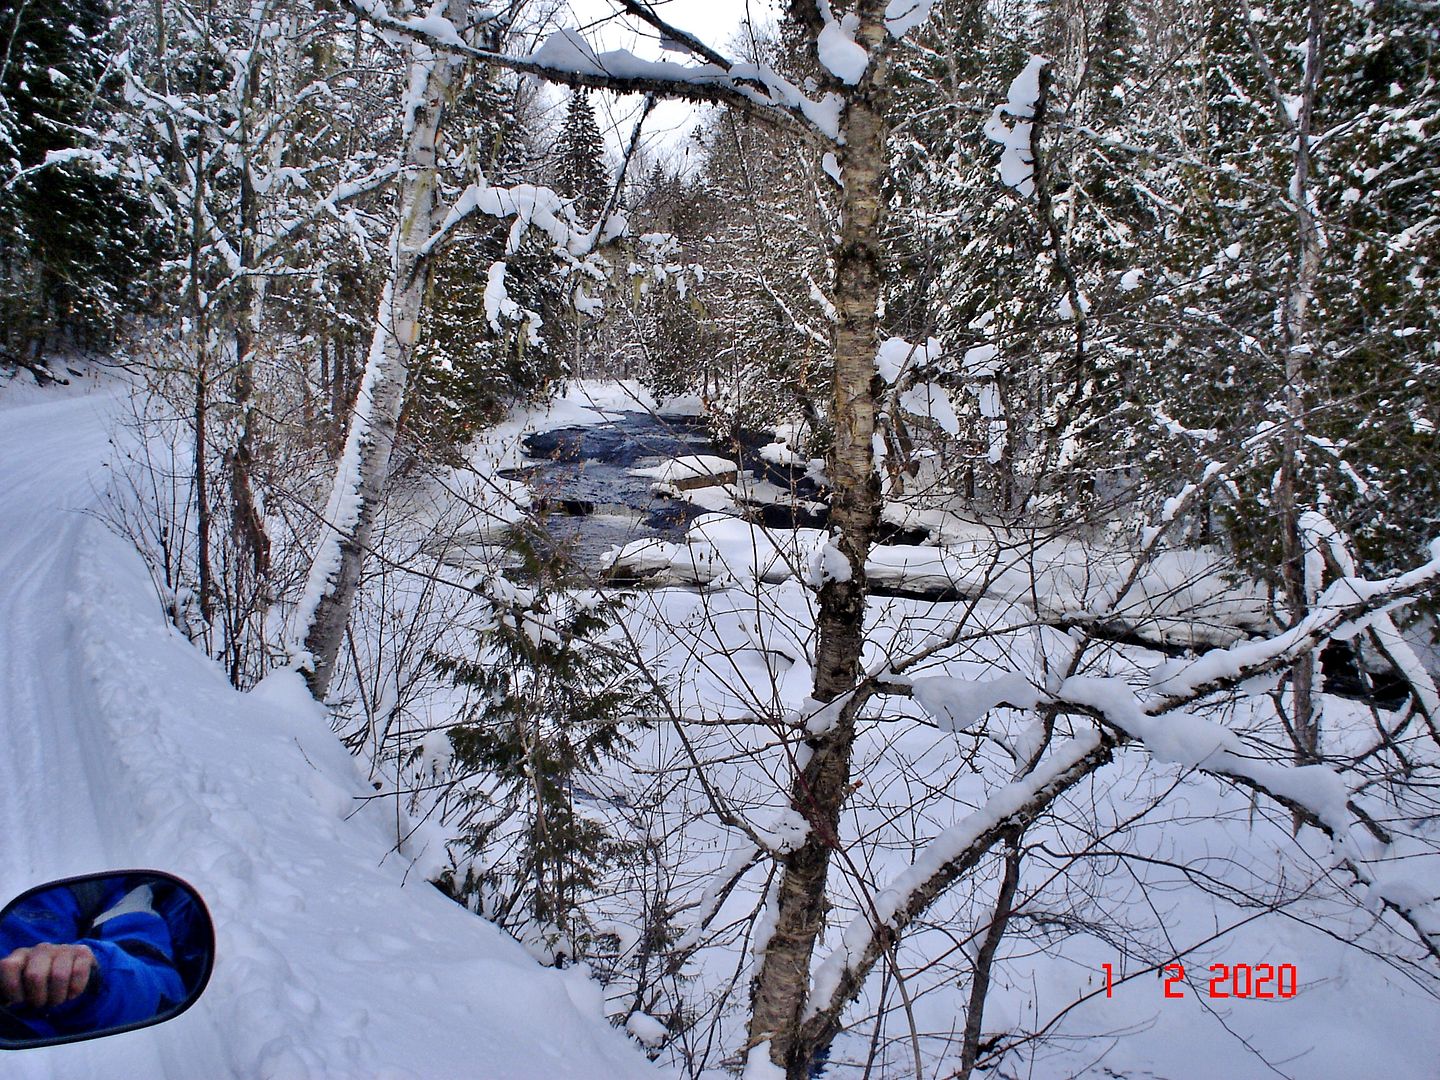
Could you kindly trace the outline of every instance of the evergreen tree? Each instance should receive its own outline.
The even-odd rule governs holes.
[[[551,185],[557,193],[570,199],[573,214],[582,225],[589,227],[603,224],[598,221],[610,198],[610,180],[604,162],[604,144],[587,91],[577,90],[571,94],[551,165]],[[591,303],[595,283],[576,278],[563,298],[556,297],[542,309],[547,346],[569,374],[580,375],[586,373],[588,356],[594,349],[597,336]]]
[[[1241,494],[1228,510],[1230,533],[1252,573],[1275,581],[1283,560],[1272,491],[1278,468],[1277,408],[1291,390],[1304,412],[1295,468],[1300,508],[1321,511],[1356,541],[1377,570],[1400,565],[1433,530],[1437,497],[1433,470],[1426,466],[1436,452],[1435,342],[1417,328],[1434,324],[1438,312],[1429,278],[1440,240],[1428,177],[1440,166],[1440,151],[1415,120],[1435,112],[1440,95],[1434,75],[1440,31],[1424,14],[1394,3],[1324,3],[1319,11],[1322,49],[1311,131],[1327,135],[1313,142],[1306,200],[1321,235],[1301,370],[1286,371],[1279,316],[1298,272],[1293,116],[1302,87],[1304,50],[1295,51],[1296,28],[1307,24],[1306,4],[1274,2],[1244,10],[1215,4],[1201,9],[1201,58],[1192,94],[1176,96],[1195,163],[1180,170],[1175,198],[1182,203],[1162,247],[1165,268],[1149,288],[1150,318],[1170,330],[1150,351],[1148,387],[1152,402],[1187,429],[1212,430],[1221,444],[1249,440]],[[1172,474],[1177,464],[1158,453],[1158,468]]]
[[[1337,403],[1314,416],[1309,429],[1339,453],[1324,453],[1332,479],[1325,489],[1330,512],[1377,569],[1390,570],[1411,561],[1440,526],[1440,477],[1432,466],[1440,452],[1440,385],[1440,342],[1432,331],[1440,322],[1435,275],[1440,258],[1440,232],[1434,178],[1440,174],[1440,141],[1435,137],[1434,118],[1440,114],[1440,24],[1432,10],[1387,0],[1337,6],[1327,62],[1331,70],[1322,128],[1336,135],[1322,144],[1321,202],[1331,243],[1319,296],[1327,335],[1334,340],[1314,381],[1315,399]],[[1363,489],[1336,471],[1339,456],[1362,474]]]
[[[0,341],[16,358],[33,365],[48,346],[101,347],[109,340],[124,309],[137,301],[135,286],[154,249],[147,228],[147,209],[112,164],[85,160],[102,150],[94,131],[105,127],[105,105],[98,97],[106,68],[109,8],[105,0],[36,0],[0,8],[0,38],[8,42],[0,69]],[[51,155],[72,156],[71,162],[44,167]]]
[[[517,252],[506,254],[509,224],[480,219],[439,256],[434,267],[423,336],[416,350],[414,384],[406,412],[406,428],[427,454],[442,457],[452,452],[511,403],[541,395],[563,372],[564,354],[556,350],[545,322],[564,318],[557,262],[551,249],[528,236]],[[493,73],[477,72],[457,101],[452,122],[470,169],[477,169],[494,185],[521,182],[534,167],[539,156],[533,144],[533,123],[525,116],[520,84],[515,80],[496,80]],[[494,323],[483,301],[491,266],[503,259],[508,294],[520,310],[520,315],[497,314]],[[469,177],[456,176],[457,186]]]
[[[904,272],[891,284],[886,308],[899,316],[895,329],[910,341],[938,337],[947,361],[924,376],[949,387],[960,425],[949,441],[934,429],[925,438],[946,444],[947,482],[985,510],[1008,514],[1102,510],[1116,492],[1096,477],[1116,474],[1134,450],[1135,423],[1125,396],[1139,346],[1113,283],[1157,224],[1153,198],[1138,194],[1151,180],[1105,152],[1101,140],[1159,142],[1150,120],[1157,107],[1132,93],[1148,63],[1133,14],[1124,5],[1105,5],[1094,19],[1072,5],[1052,2],[1033,23],[1004,8],[940,12],[905,61],[897,94],[892,243]],[[1031,53],[1044,57],[1033,115],[1025,117],[1035,169],[1027,184],[1001,182],[995,136],[1015,120],[1005,111],[1011,80],[1025,69]],[[999,128],[975,118],[1000,106]],[[897,408],[888,422],[897,433],[909,422]]]
[[[813,432],[823,433],[822,403],[830,380],[830,271],[825,248],[834,229],[833,183],[821,170],[821,152],[786,133],[748,122],[737,110],[715,113],[693,136],[699,148],[700,165],[694,176],[651,176],[641,203],[645,226],[672,232],[683,248],[683,263],[699,267],[696,288],[682,292],[683,308],[673,302],[656,304],[641,317],[646,381],[660,394],[699,393],[715,431],[724,439],[741,427],[752,429],[804,418]],[[796,81],[808,77],[798,29],[782,26],[778,39],[752,41],[753,59]]]
[[[705,323],[705,307],[694,293],[681,304],[667,290],[648,288],[642,280],[636,280],[625,298],[626,313],[611,323],[617,326],[604,342],[608,353],[618,358],[623,372],[637,374],[659,400],[690,392],[696,388],[696,357],[704,357],[713,346],[714,331]],[[632,213],[638,232],[668,234],[687,255],[693,252],[713,223],[714,208],[698,184],[656,161],[639,187]]]
[[[692,255],[705,269],[697,294],[703,337],[696,352],[681,355],[672,350],[671,368],[686,372],[689,390],[700,392],[723,435],[743,426],[758,427],[804,414],[816,428],[819,417],[815,403],[830,381],[828,360],[830,271],[823,249],[832,224],[821,185],[829,183],[820,170],[819,155],[785,135],[748,123],[729,111],[718,116],[701,138],[704,156],[696,197],[709,213],[708,227],[693,238]]]
[[[556,145],[553,186],[558,193],[574,200],[578,218],[587,222],[593,220],[605,207],[609,193],[609,176],[604,161],[604,143],[588,93],[577,89],[569,98],[565,120]]]
[[[582,804],[597,798],[584,787],[602,762],[618,757],[631,746],[630,735],[655,703],[655,690],[627,659],[614,627],[630,596],[565,590],[558,559],[548,559],[523,538],[516,541],[533,587],[523,588],[495,578],[485,587],[494,607],[494,622],[481,636],[474,658],[440,657],[438,668],[475,693],[474,705],[449,733],[458,766],[481,774],[482,782],[471,797],[473,811],[464,839],[477,866],[443,881],[453,896],[506,927],[542,958],[559,966],[585,955],[593,936],[581,908],[606,868],[626,853],[628,843]],[[485,791],[485,779],[493,780],[494,792]]]
[[[994,178],[995,145],[985,137],[976,115],[1004,98],[1008,79],[1025,64],[1027,49],[1014,28],[1002,25],[992,8],[943,6],[934,20],[917,33],[916,47],[897,64],[894,109],[898,122],[892,146],[890,249],[898,271],[887,283],[886,305],[893,331],[911,342],[937,337],[951,360],[966,356],[972,348],[995,349],[994,362],[971,369],[956,361],[931,376],[948,388],[960,424],[945,455],[952,482],[967,496],[1005,510],[1017,496],[1015,443],[1007,416],[1020,413],[1017,395],[1025,382],[1012,377],[1005,349],[1006,326],[1025,307],[1017,291],[1032,288],[1015,268],[1038,266],[1040,240],[1030,215],[1020,212]],[[897,466],[913,469],[914,461],[899,461],[911,441],[936,437],[936,431],[923,432],[900,408],[890,408],[888,418],[893,494]]]

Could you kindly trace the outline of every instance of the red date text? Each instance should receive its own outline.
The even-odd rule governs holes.
[[[1212,999],[1289,999],[1295,997],[1298,990],[1298,972],[1294,964],[1272,965],[1268,963],[1232,965],[1217,963],[1209,966],[1208,997]],[[1163,996],[1172,1000],[1186,997],[1184,986],[1186,978],[1184,965],[1177,962],[1163,966]],[[1105,975],[1105,997],[1112,997],[1114,980],[1113,965],[1107,963],[1102,965]]]

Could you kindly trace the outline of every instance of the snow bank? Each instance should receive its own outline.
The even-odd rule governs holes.
[[[993,528],[966,525],[940,514],[888,514],[886,520],[916,528],[929,524],[942,533],[943,546],[881,545],[872,548],[865,568],[870,584],[877,589],[920,597],[964,596],[1024,604],[1047,619],[1093,618],[1111,629],[1169,646],[1229,646],[1268,625],[1266,597],[1257,583],[1232,581],[1220,553],[1208,549],[1159,552],[1145,565],[1124,597],[1114,598],[1134,567],[1134,554],[1075,539],[1039,540]],[[777,583],[805,570],[824,535],[812,529],[789,530],[769,529],[714,513],[698,519],[680,544],[644,538],[610,551],[602,567],[618,576],[655,577],[662,583],[708,585],[721,578]],[[683,496],[719,512],[746,500],[746,489],[728,486],[683,492]],[[708,503],[699,496],[714,494]]]
[[[292,672],[274,675],[249,694],[235,693],[214,666],[165,623],[139,556],[94,518],[72,512],[91,503],[107,445],[92,402],[83,399],[5,410],[0,417],[0,648],[7,676],[0,683],[0,735],[11,752],[0,757],[0,808],[8,839],[0,883],[7,896],[46,877],[126,866],[152,866],[177,872],[201,889],[218,925],[218,959],[211,987],[192,1011],[171,1023],[111,1039],[6,1056],[6,1077],[271,1078],[275,1080],[437,1077],[643,1077],[657,1074],[601,1015],[599,990],[578,974],[539,970],[516,943],[407,873],[407,859],[384,855],[394,842],[395,806],[360,801],[372,791]]]
[[[825,542],[826,534],[818,529],[772,530],[717,512],[697,517],[681,544],[649,539],[638,540],[611,551],[602,561],[602,568],[610,573],[646,577],[658,576],[663,582],[707,585],[722,581],[781,583],[793,577],[799,568],[809,566],[812,554]]]

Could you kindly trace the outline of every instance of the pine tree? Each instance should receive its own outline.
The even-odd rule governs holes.
[[[653,174],[640,203],[646,223],[639,228],[671,231],[684,247],[679,261],[700,267],[696,286],[680,295],[686,307],[660,301],[643,314],[645,379],[657,393],[699,393],[715,430],[724,439],[742,427],[750,429],[803,418],[821,439],[812,440],[812,451],[821,452],[825,422],[820,406],[830,379],[827,244],[835,226],[832,181],[822,172],[820,150],[766,126],[749,123],[741,112],[718,111],[694,133],[700,167],[690,176]],[[782,25],[778,39],[755,39],[750,59],[798,81],[809,76],[800,34]]]
[[[830,328],[824,306],[831,287],[823,243],[831,226],[820,189],[823,179],[817,153],[726,111],[702,134],[703,164],[693,195],[709,214],[708,228],[694,237],[690,250],[705,272],[697,294],[702,325],[696,351],[684,356],[672,348],[671,369],[686,372],[689,390],[702,393],[714,423],[726,434],[743,426],[761,426],[805,414],[812,422],[818,417],[814,402],[829,380],[827,340]]]
[[[636,374],[659,400],[691,392],[697,388],[697,358],[707,356],[715,347],[715,329],[706,321],[704,303],[692,292],[680,303],[667,290],[647,288],[645,282],[636,280],[625,299],[626,314],[614,322],[616,330],[605,343],[607,351],[619,359],[623,371]],[[699,184],[656,161],[639,187],[632,212],[633,232],[668,234],[686,253],[686,261],[699,254],[697,246],[715,224],[713,203]]]
[[[553,185],[558,193],[574,200],[578,219],[592,221],[605,207],[609,193],[609,176],[604,161],[604,143],[588,93],[582,89],[571,93],[564,123],[556,146]]]
[[[43,168],[50,155],[81,151],[80,158],[99,151],[94,132],[105,105],[96,99],[106,67],[109,9],[104,0],[37,0],[12,6],[0,16],[0,37],[9,42],[0,71],[0,181],[0,277],[0,342],[17,357],[33,365],[48,346],[101,347],[107,343],[125,309],[136,302],[136,281],[150,260],[155,246],[148,230],[147,208],[114,169],[79,160]]]
[[[891,331],[912,342],[937,337],[951,359],[965,356],[974,347],[996,347],[995,371],[978,377],[959,363],[948,363],[932,376],[948,388],[961,428],[944,446],[946,465],[956,486],[967,496],[1006,510],[1016,494],[1016,456],[1006,417],[1019,411],[1016,393],[1024,383],[1012,378],[1003,343],[1008,314],[1017,310],[1020,275],[1001,273],[1004,268],[1037,265],[1039,239],[1030,216],[1020,212],[995,179],[995,145],[984,137],[977,113],[1004,99],[1007,79],[1024,65],[1027,48],[1012,28],[1001,26],[992,10],[969,5],[943,8],[919,33],[919,46],[896,66],[895,114],[898,134],[892,138],[891,252],[899,271],[887,282],[886,309],[892,318]],[[934,430],[923,434],[899,408],[891,408],[886,423],[893,494],[897,467],[914,468],[905,449],[911,438],[936,438]]]

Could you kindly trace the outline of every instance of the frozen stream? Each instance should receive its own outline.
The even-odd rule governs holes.
[[[765,437],[751,437],[718,446],[701,418],[660,416],[642,411],[611,412],[603,423],[562,427],[525,436],[526,464],[502,473],[507,479],[524,479],[533,490],[547,536],[568,548],[581,567],[593,567],[609,549],[643,538],[681,541],[689,524],[706,509],[697,503],[656,494],[652,490],[653,479],[635,472],[672,459],[694,455],[711,455],[736,460],[756,478],[793,491],[799,501],[816,497],[816,486],[787,469],[762,461],[756,452]],[[779,528],[818,524],[816,515],[783,503],[746,508],[744,513],[769,526]]]
[[[820,493],[803,471],[776,465],[760,456],[766,435],[751,436],[722,445],[713,439],[703,418],[666,416],[635,410],[606,413],[603,421],[560,426],[524,436],[525,465],[504,471],[505,478],[526,481],[535,495],[534,509],[548,539],[571,552],[575,565],[588,574],[608,565],[607,552],[648,540],[677,545],[687,553],[674,559],[655,583],[705,585],[704,572],[684,581],[695,557],[693,522],[708,511],[720,510],[771,530],[769,537],[784,550],[792,529],[824,526],[824,514],[808,511]],[[994,535],[980,528],[975,536],[944,535],[956,525],[941,525],[941,548],[923,527],[904,529],[890,522],[871,558],[872,589],[877,593],[944,602],[982,592],[1027,604],[1056,615],[1085,606],[1084,588],[1075,584],[1107,557],[1072,543],[1053,542],[1037,545],[1007,573],[989,570]],[[1142,594],[1134,618],[1117,620],[1112,631],[1123,640],[1179,654],[1230,642],[1263,629],[1268,615],[1262,597],[1227,584],[1214,564],[1179,551],[1158,557],[1154,601]],[[736,503],[734,487],[708,486],[678,498],[655,493],[653,476],[638,474],[665,462],[697,454],[739,462],[743,484],[753,496],[764,488],[769,498]],[[1367,685],[1349,648],[1334,644],[1325,652],[1325,690],[1395,708],[1404,697],[1387,674],[1373,671]],[[656,568],[641,556],[618,580],[645,580]],[[757,543],[742,525],[741,549]],[[719,562],[734,562],[721,552]]]

